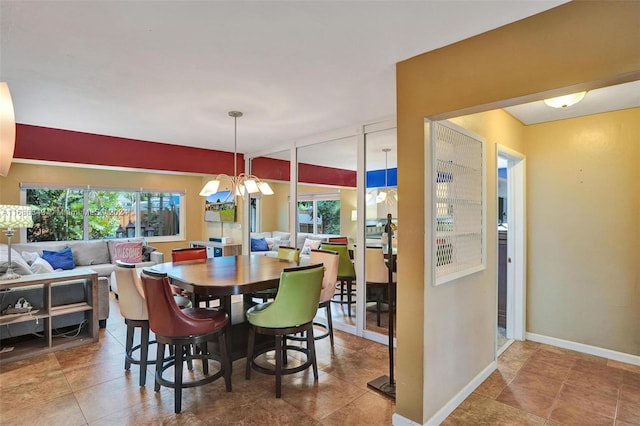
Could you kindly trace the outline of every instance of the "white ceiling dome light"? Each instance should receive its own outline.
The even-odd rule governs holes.
[[[575,104],[581,101],[586,95],[586,91],[576,93],[557,97],[546,99],[544,99],[544,102],[547,106],[555,108],[566,108]]]

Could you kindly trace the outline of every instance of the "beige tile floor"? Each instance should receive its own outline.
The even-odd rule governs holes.
[[[282,399],[275,399],[274,378],[254,371],[250,381],[244,378],[245,360],[234,361],[232,382],[233,392],[226,393],[222,379],[204,386],[183,390],[182,413],[177,415],[173,411],[173,391],[163,387],[159,393],[153,391],[153,367],[149,368],[146,387],[138,387],[138,366],[133,365],[128,373],[124,369],[124,346],[126,329],[116,301],[112,298],[107,328],[100,330],[100,343],[80,347],[3,365],[0,369],[0,425],[114,425],[137,424],[280,425],[389,425],[395,408],[394,402],[367,387],[367,382],[387,373],[388,362],[386,346],[337,331],[333,350],[327,338],[317,342],[319,380],[315,384],[311,370],[283,377]]]
[[[542,344],[527,341],[513,343],[499,358],[498,367],[446,420],[442,425],[574,425],[578,426],[595,425],[615,425],[619,426],[640,425],[640,367]]]
[[[173,390],[164,388],[158,393],[153,391],[152,374],[147,375],[147,387],[139,388],[137,365],[128,372],[123,371],[125,328],[116,303],[113,299],[107,329],[101,330],[99,343],[4,365],[0,368],[0,425],[114,425],[137,424],[276,425],[389,425],[395,408],[394,402],[367,387],[367,382],[387,373],[388,358],[386,346],[337,331],[333,350],[326,339],[318,342],[319,381],[315,384],[310,370],[283,378],[283,399],[275,399],[273,377],[254,372],[250,381],[244,379],[244,360],[234,361],[233,392],[225,392],[222,380],[197,388],[186,389],[183,393],[182,414],[173,414]],[[640,367],[624,364],[532,342],[515,342],[500,356],[498,369],[444,421],[444,425],[640,425]]]

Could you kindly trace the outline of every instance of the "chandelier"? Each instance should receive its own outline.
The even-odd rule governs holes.
[[[381,150],[385,153],[385,172],[384,189],[378,190],[376,197],[376,204],[390,204],[397,201],[397,190],[388,188],[388,153],[392,150],[389,148],[385,148]],[[366,198],[368,202],[373,196],[373,193],[367,193]]]
[[[200,192],[199,196],[208,196],[217,193],[222,183],[226,183],[225,187],[230,187],[229,197],[232,194],[243,197],[247,194],[253,194],[260,193],[264,195],[273,195],[274,193],[268,183],[260,180],[257,176],[243,173],[237,174],[237,118],[243,116],[243,113],[238,111],[231,111],[227,114],[234,118],[234,175],[230,176],[225,174],[218,174],[214,179],[207,182]],[[228,199],[222,201],[229,201]]]

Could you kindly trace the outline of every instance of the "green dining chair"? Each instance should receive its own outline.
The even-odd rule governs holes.
[[[277,253],[277,258],[294,262],[299,266],[300,254],[300,250],[296,248],[292,247],[284,246],[279,246]],[[275,298],[277,292],[277,288],[273,288],[271,289],[261,290],[251,294],[251,298],[261,299],[263,303]]]
[[[353,294],[355,290],[353,286],[356,279],[356,274],[354,265],[349,254],[348,246],[346,244],[330,243],[322,243],[320,247],[321,250],[336,251],[339,255],[339,260],[337,278],[340,283],[340,287],[339,300],[332,300],[332,302],[347,305],[348,316],[351,317],[351,305],[356,302],[353,299]]]
[[[316,382],[318,377],[313,330],[313,320],[317,312],[324,273],[324,266],[320,264],[284,269],[281,275],[279,286],[275,299],[271,302],[263,303],[250,308],[246,313],[246,318],[249,325],[249,333],[246,369],[246,380],[250,379],[252,369],[266,374],[275,375],[276,381],[276,398],[281,398],[281,375],[291,374],[305,370],[311,366]],[[274,349],[268,347],[255,351],[255,345],[256,333],[275,337],[275,368],[256,363],[256,358],[262,354]],[[288,350],[301,352],[307,356],[304,363],[293,367],[283,368]],[[306,347],[300,346],[287,345],[285,335],[307,332]]]

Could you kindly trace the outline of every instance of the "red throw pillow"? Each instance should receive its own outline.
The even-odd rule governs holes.
[[[128,263],[138,263],[142,261],[143,242],[122,242],[114,245],[113,262],[120,261]]]

